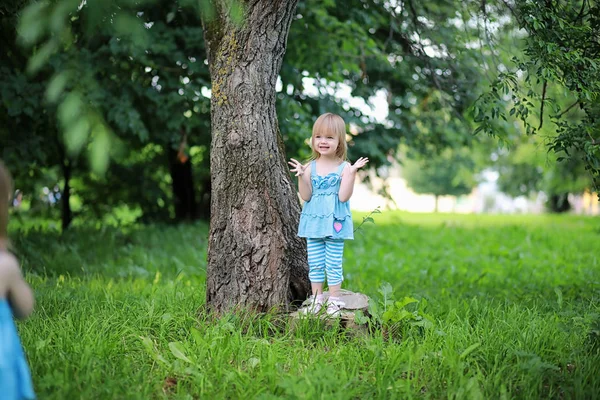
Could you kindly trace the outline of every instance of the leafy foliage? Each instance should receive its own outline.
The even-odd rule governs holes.
[[[310,153],[305,141],[316,116],[326,111],[340,113],[349,124],[352,135],[348,157],[369,156],[373,168],[387,164],[402,144],[430,157],[448,147],[474,146],[469,107],[494,77],[493,65],[508,67],[515,40],[526,37],[524,56],[516,58],[516,67],[503,73],[491,92],[481,98],[473,117],[480,127],[508,142],[515,140],[515,127],[501,119],[506,110],[536,129],[539,122],[531,119],[541,98],[541,87],[547,87],[544,102],[558,131],[551,145],[554,150],[580,155],[593,175],[596,155],[594,109],[595,84],[583,84],[595,78],[595,47],[581,38],[593,33],[597,10],[596,2],[577,2],[577,11],[564,1],[549,9],[524,1],[515,2],[512,15],[504,2],[482,2],[349,0],[341,7],[334,1],[300,0],[288,39],[277,103],[280,130],[290,156],[305,158]],[[2,4],[2,31],[8,55],[1,62],[0,98],[5,107],[0,110],[2,153],[28,195],[69,172],[76,180],[73,194],[82,200],[81,215],[96,215],[125,202],[142,210],[147,220],[173,217],[170,165],[179,152],[191,160],[194,170],[194,188],[207,206],[210,194],[210,123],[208,94],[211,88],[200,16],[210,21],[217,11],[209,1],[119,0],[83,3],[72,0],[42,1],[27,5],[23,0],[12,0]],[[375,95],[384,96],[389,106],[385,122],[367,115],[357,106],[356,98],[368,105]],[[234,18],[243,18],[243,10],[236,0],[225,6]],[[573,102],[562,104],[563,92],[554,87],[568,90]],[[354,97],[353,101],[340,98],[340,90]],[[522,82],[518,71],[526,71]]]
[[[37,45],[62,40],[61,45],[37,68],[29,68],[29,73],[37,71],[32,78],[24,69],[28,51],[16,43],[16,14],[9,15],[13,20],[3,24],[5,34],[15,37],[9,49],[15,55],[11,63],[2,68],[6,78],[0,81],[6,88],[0,92],[11,115],[7,115],[6,147],[2,149],[9,165],[22,166],[19,171],[36,171],[36,175],[24,173],[16,177],[20,188],[30,197],[41,180],[37,171],[58,170],[58,177],[68,167],[74,195],[83,200],[83,207],[79,211],[96,218],[108,210],[125,203],[142,209],[146,218],[163,219],[172,215],[173,196],[170,189],[169,164],[178,150],[189,156],[200,172],[196,174],[200,189],[209,190],[209,169],[207,152],[209,137],[208,99],[200,93],[208,84],[208,70],[203,61],[205,57],[199,16],[195,10],[167,2],[103,3],[106,8],[91,3],[76,7],[78,2],[37,3],[24,11],[19,32],[22,41],[33,46],[33,53],[37,56]],[[89,166],[96,172],[106,171],[109,156],[119,163],[106,174],[88,174]],[[106,12],[115,17],[96,27],[97,20],[104,18]],[[80,151],[88,151],[89,157],[79,158]],[[192,136],[191,131],[205,134]]]
[[[580,154],[574,153],[574,157],[567,158],[559,157],[553,152],[548,152],[540,135],[520,137],[520,139],[513,140],[510,151],[503,149],[497,152],[497,159],[493,164],[499,173],[498,184],[501,191],[515,197],[520,196],[533,196],[542,191],[550,200],[548,206],[551,211],[560,211],[553,206],[556,197],[560,197],[562,202],[566,202],[564,207],[560,207],[561,211],[568,211],[569,207],[566,198],[569,193],[580,194],[590,189],[590,177],[586,174],[584,161]]]
[[[396,340],[401,340],[402,334],[407,332],[407,328],[413,328],[432,329],[434,325],[433,317],[424,312],[427,302],[426,298],[419,300],[406,296],[401,301],[394,298],[393,287],[388,283],[384,281],[378,291],[381,296],[377,299],[369,299],[368,318],[362,311],[358,310],[355,317],[358,324],[368,324],[371,329],[381,329],[388,338]]]
[[[506,110],[510,110],[508,114],[517,118],[523,123],[527,135],[538,133],[544,125],[544,120],[547,116],[553,125],[554,136],[548,143],[548,148],[563,158],[578,158],[583,161],[595,188],[600,187],[600,131],[597,119],[600,88],[600,45],[597,40],[589,40],[599,35],[600,4],[589,0],[541,2],[526,0],[516,0],[512,6],[506,2],[520,29],[526,32],[523,55],[514,57],[515,68],[501,73],[490,92],[480,98],[479,107],[475,107],[475,121],[481,125],[477,128],[490,134],[497,134],[491,120],[500,118],[507,119]],[[569,105],[564,107],[560,99],[569,96],[575,100]],[[568,116],[579,110],[580,114],[576,119]]]

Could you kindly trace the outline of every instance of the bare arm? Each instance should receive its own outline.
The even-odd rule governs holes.
[[[34,298],[33,291],[23,278],[18,262],[12,255],[2,255],[0,258],[0,266],[3,275],[6,279],[7,284],[7,299],[9,302],[15,317],[20,318],[26,318],[32,313],[34,306]]]
[[[351,197],[353,193],[355,179],[357,170],[362,167],[368,163],[368,158],[360,157],[353,165],[347,164],[342,173],[342,180],[340,186],[339,194],[339,198],[340,202],[347,202]]]
[[[303,165],[294,159],[287,163],[294,167],[290,171],[295,172],[298,179],[298,189],[301,198],[305,201],[309,201],[312,196],[312,187],[310,179],[311,173],[311,168],[310,164]]]

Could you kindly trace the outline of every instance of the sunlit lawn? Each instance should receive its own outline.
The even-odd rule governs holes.
[[[31,230],[15,235],[13,240],[38,300],[35,316],[19,325],[40,399],[271,398],[301,399],[430,398],[482,399],[503,398],[596,398],[600,392],[600,219],[566,216],[477,216],[389,213],[375,215],[376,224],[365,224],[353,242],[347,242],[345,256],[346,288],[368,294],[381,307],[387,281],[391,284],[396,301],[408,296],[420,300],[418,313],[429,316],[433,326],[419,327],[401,323],[390,329],[376,329],[365,337],[308,320],[292,330],[281,316],[232,315],[215,321],[200,311],[205,301],[206,248],[208,231],[206,224],[95,229],[78,227],[63,237],[52,232]]]

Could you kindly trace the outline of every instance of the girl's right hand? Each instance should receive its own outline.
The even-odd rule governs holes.
[[[288,164],[293,167],[290,172],[295,172],[295,176],[301,176],[303,175],[308,164],[307,165],[303,165],[298,161],[292,158],[291,158]]]
[[[359,169],[365,166],[369,161],[370,160],[366,157],[361,157],[350,167],[352,172],[356,172]]]

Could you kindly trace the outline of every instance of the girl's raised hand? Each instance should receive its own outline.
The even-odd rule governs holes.
[[[290,172],[295,172],[295,176],[301,176],[303,175],[308,164],[307,165],[303,165],[298,161],[292,158],[291,158],[288,164],[293,167]]]
[[[351,169],[355,172],[360,168],[361,168],[366,165],[369,161],[367,157],[360,157],[351,167]]]

